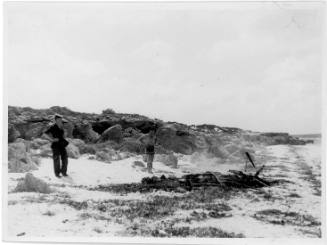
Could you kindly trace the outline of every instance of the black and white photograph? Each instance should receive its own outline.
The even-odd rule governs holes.
[[[229,238],[233,241],[246,238],[293,239],[314,238],[318,243],[326,237],[324,138],[323,108],[323,58],[326,10],[325,1],[177,2],[38,2],[10,1],[4,3],[4,100],[2,181],[3,185],[3,232],[6,241],[99,241],[109,241],[122,238],[131,241],[150,241],[156,243],[173,241],[214,242],[221,238]]]

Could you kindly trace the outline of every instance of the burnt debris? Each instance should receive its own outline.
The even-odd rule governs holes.
[[[264,165],[254,174],[247,174],[241,171],[229,170],[228,174],[222,174],[218,172],[208,172],[196,174],[188,174],[179,178],[175,177],[166,177],[164,174],[160,177],[155,176],[151,177],[146,177],[142,179],[141,183],[135,183],[112,185],[101,185],[93,189],[102,191],[125,192],[146,192],[155,190],[159,190],[181,192],[190,191],[196,188],[203,188],[213,186],[223,188],[235,188],[239,189],[268,187],[279,182],[264,179],[259,177],[260,172],[264,169]]]

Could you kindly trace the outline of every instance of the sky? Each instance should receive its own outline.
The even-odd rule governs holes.
[[[162,3],[38,3],[6,2],[5,7],[5,78],[9,105],[45,108],[57,105],[64,106],[76,111],[100,113],[107,108],[124,113],[136,113],[168,121],[175,121],[190,124],[200,124],[204,123],[235,127],[257,131],[273,131],[295,133],[317,133],[321,132],[322,48],[323,13],[321,3],[260,2],[256,3]]]

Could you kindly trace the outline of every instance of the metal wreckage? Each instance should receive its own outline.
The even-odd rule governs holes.
[[[257,188],[268,187],[278,183],[278,180],[268,180],[259,177],[259,175],[265,167],[263,164],[254,174],[247,174],[242,171],[233,170],[229,170],[227,174],[223,174],[219,172],[210,172],[191,174],[187,174],[179,178],[171,176],[167,177],[164,174],[160,177],[155,176],[151,177],[146,177],[142,179],[141,183],[135,183],[104,186],[98,186],[97,189],[101,189],[109,191],[113,191],[124,190],[128,192],[133,192],[137,191],[144,192],[155,190],[159,190],[180,192],[191,191],[196,188],[214,187],[243,189],[248,188]],[[247,163],[250,162],[255,169],[256,167],[249,153],[246,152],[247,161],[245,163],[245,172],[247,167]]]

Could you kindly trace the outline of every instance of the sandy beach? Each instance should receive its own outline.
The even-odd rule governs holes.
[[[252,238],[263,237],[285,238],[292,237],[321,237],[321,145],[317,143],[300,146],[288,145],[278,145],[264,147],[255,152],[257,167],[266,165],[261,176],[268,179],[277,179],[281,182],[275,186],[256,189],[236,190],[225,193],[213,188],[209,188],[192,191],[192,199],[189,193],[158,191],[144,193],[134,192],[105,191],[97,187],[103,185],[141,182],[142,178],[150,176],[142,166],[135,165],[134,161],[142,161],[142,156],[136,156],[110,163],[106,163],[91,159],[87,154],[77,159],[69,159],[69,177],[60,179],[54,178],[52,158],[42,158],[39,169],[30,172],[35,176],[47,182],[54,191],[49,194],[29,192],[14,192],[16,185],[25,175],[24,173],[8,173],[8,228],[10,236],[40,237],[95,236],[135,236],[180,237],[200,236],[210,231],[211,236],[242,237]],[[201,166],[191,161],[189,156],[180,155],[177,170],[158,162],[154,162],[154,175],[181,176],[187,173],[203,172],[207,169],[223,172],[229,169],[244,170],[244,163],[207,165],[203,161]],[[249,167],[248,172],[255,171]]]

